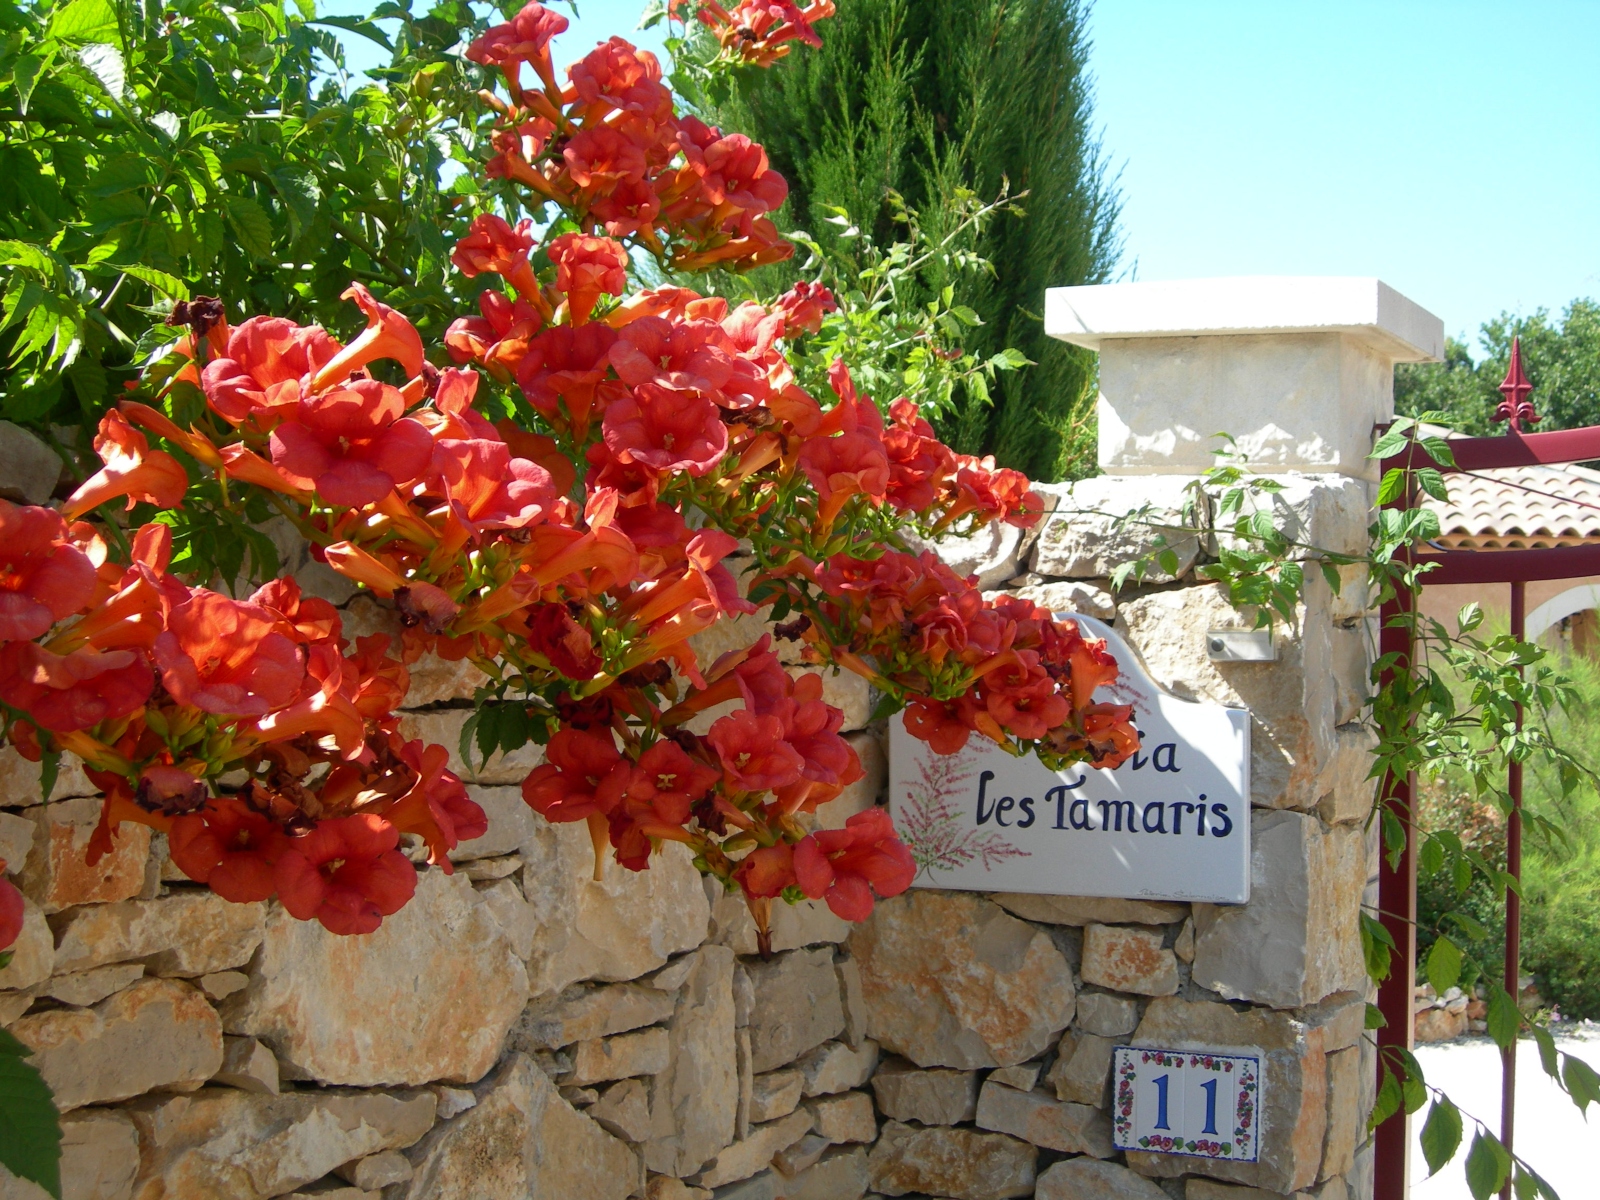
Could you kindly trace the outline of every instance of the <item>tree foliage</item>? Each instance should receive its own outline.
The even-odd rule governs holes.
[[[449,159],[469,163],[481,112],[474,96],[480,72],[448,52],[479,24],[466,2],[446,0],[425,15],[411,14],[409,0],[380,3],[370,18],[318,17],[312,1],[246,0],[225,6],[194,0],[41,0],[0,2],[0,416],[62,437],[65,452],[87,453],[87,436],[108,404],[175,335],[161,323],[173,302],[201,294],[222,296],[234,321],[261,311],[348,327],[351,315],[337,296],[356,278],[433,333],[453,308],[447,289],[449,247],[471,213],[458,213],[463,197],[442,186]],[[390,66],[375,75],[395,86],[351,86],[335,27],[369,38],[391,51]],[[374,21],[398,20],[393,38]]]
[[[991,269],[965,278],[941,264],[921,275],[919,300],[935,300],[955,282],[982,324],[968,331],[965,345],[979,363],[1013,347],[1035,365],[962,388],[959,406],[939,427],[963,453],[994,453],[999,461],[1041,478],[1059,478],[1082,450],[1092,355],[1044,337],[1041,312],[1045,287],[1105,281],[1119,259],[1118,196],[1093,130],[1085,5],[1078,0],[857,0],[841,7],[818,52],[790,56],[768,72],[744,72],[733,94],[713,105],[715,118],[760,140],[791,186],[789,219],[829,243],[854,224],[878,246],[905,239],[903,225],[912,219],[937,244],[971,208],[966,198],[1021,197],[1014,212],[966,232],[964,246]],[[852,220],[830,227],[842,210]]]
[[[1536,429],[1565,429],[1600,424],[1600,303],[1584,297],[1571,301],[1558,321],[1542,308],[1526,318],[1507,312],[1481,326],[1479,340],[1481,355],[1475,362],[1467,344],[1448,338],[1444,363],[1402,365],[1396,369],[1395,391],[1397,411],[1410,416],[1435,411],[1446,414],[1451,427],[1470,434],[1489,435],[1505,429],[1492,418],[1501,396],[1497,389],[1506,375],[1513,339],[1520,337],[1524,369],[1534,386],[1533,402],[1542,419]]]

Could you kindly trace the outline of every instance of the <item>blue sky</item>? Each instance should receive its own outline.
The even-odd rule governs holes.
[[[1235,274],[1375,274],[1442,318],[1448,333],[1474,341],[1479,324],[1503,311],[1559,310],[1575,296],[1600,294],[1600,1],[1558,0],[1518,5],[1460,0],[1205,0],[1098,0],[1091,19],[1097,122],[1124,194],[1125,271],[1148,280]],[[658,48],[660,32],[634,33],[643,0],[579,0],[580,18],[558,44],[570,60],[613,32]],[[356,11],[363,0],[342,0],[332,11]]]

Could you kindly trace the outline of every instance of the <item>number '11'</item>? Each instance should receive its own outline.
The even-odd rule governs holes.
[[[1170,1075],[1163,1074],[1152,1081],[1158,1092],[1157,1102],[1158,1108],[1154,1129],[1169,1130],[1168,1109]],[[1211,1079],[1201,1084],[1201,1088],[1206,1094],[1206,1114],[1204,1127],[1201,1133],[1216,1134],[1216,1112],[1217,1080]]]

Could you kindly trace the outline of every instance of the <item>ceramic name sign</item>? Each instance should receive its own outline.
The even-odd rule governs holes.
[[[1250,722],[1248,711],[1182,699],[1160,689],[1142,669],[1128,645],[1104,623],[1074,614],[1057,614],[1078,621],[1085,636],[1105,638],[1121,669],[1118,681],[1098,694],[1116,703],[1133,704],[1142,750],[1113,772],[1082,765],[1065,772],[1050,771],[1035,756],[1013,757],[975,733],[960,753],[942,757],[907,732],[898,716],[890,721],[890,802],[895,824],[918,865],[915,886],[1080,896],[1244,903],[1250,896],[1249,798]]]
[[[1113,1145],[1120,1149],[1248,1162],[1258,1161],[1259,1115],[1262,1109],[1262,1074],[1260,1050],[1166,1049],[1123,1045],[1113,1053]]]

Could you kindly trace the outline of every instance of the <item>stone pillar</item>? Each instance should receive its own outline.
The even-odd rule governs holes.
[[[1183,961],[1175,993],[1148,1001],[1126,1040],[1159,1045],[1198,1043],[1260,1045],[1269,1061],[1261,1163],[1245,1167],[1152,1155],[1130,1155],[1131,1168],[1156,1179],[1196,1174],[1277,1193],[1357,1200],[1370,1196],[1371,1171],[1365,1124],[1373,1092],[1374,1056],[1363,1044],[1362,1015],[1367,992],[1357,920],[1376,858],[1362,825],[1371,803],[1369,736],[1361,722],[1372,650],[1368,611],[1355,573],[1337,596],[1313,570],[1293,629],[1278,628],[1275,662],[1211,662],[1205,633],[1252,623],[1193,570],[1226,534],[1208,533],[1179,544],[1179,570],[1112,598],[1098,579],[1155,537],[1112,520],[1147,504],[1175,521],[1185,485],[1215,462],[1216,433],[1231,433],[1248,469],[1285,485],[1272,502],[1299,541],[1349,553],[1363,548],[1378,471],[1367,457],[1375,425],[1393,417],[1393,364],[1437,359],[1443,352],[1442,322],[1374,278],[1240,278],[1053,289],[1046,300],[1047,332],[1100,353],[1098,479],[1051,489],[1058,501],[1015,588],[1046,603],[1069,588],[1099,599],[1157,681],[1181,694],[1249,708],[1253,716],[1253,887],[1251,903],[1236,908],[1196,904],[1187,923],[1167,928],[1166,939]],[[1105,936],[1086,938],[1081,976],[1091,979],[1090,953]],[[1231,1195],[1230,1189],[1194,1182],[1188,1194]]]

